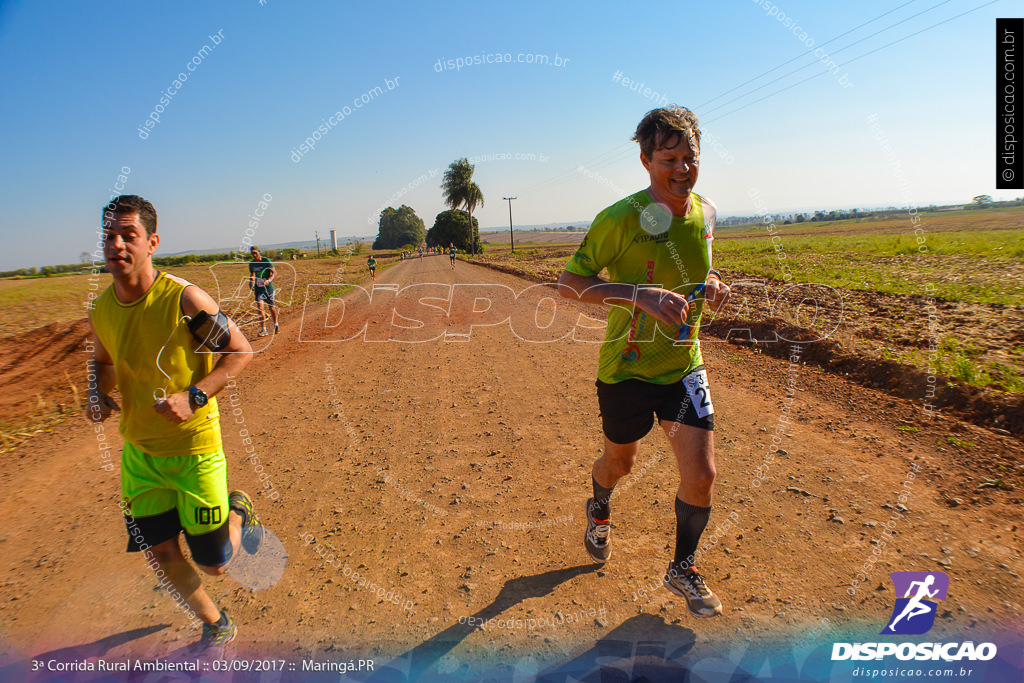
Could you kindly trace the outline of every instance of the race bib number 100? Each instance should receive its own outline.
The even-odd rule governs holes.
[[[688,374],[683,380],[691,402],[694,407],[698,417],[703,418],[714,413],[714,410],[710,393],[706,370],[702,367]]]

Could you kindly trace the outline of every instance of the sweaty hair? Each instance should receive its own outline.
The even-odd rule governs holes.
[[[137,195],[121,195],[111,200],[104,208],[103,215],[104,226],[115,215],[127,215],[138,214],[141,223],[145,229],[148,238],[157,232],[157,213],[151,202]]]
[[[689,109],[675,105],[649,111],[638,125],[632,140],[639,143],[642,153],[649,159],[657,149],[672,149],[685,140],[697,159],[699,157],[700,133],[697,116]]]

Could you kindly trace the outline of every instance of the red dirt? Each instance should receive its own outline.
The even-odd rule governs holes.
[[[458,658],[536,654],[545,663],[572,658],[611,633],[642,639],[672,631],[695,640],[694,654],[712,653],[719,641],[778,642],[825,623],[827,635],[871,624],[876,632],[893,608],[888,572],[944,568],[950,575],[949,599],[929,638],[956,634],[1020,633],[1022,600],[1019,490],[981,486],[978,463],[996,457],[1019,482],[1024,452],[1020,442],[945,414],[930,418],[919,403],[859,385],[807,363],[794,366],[764,350],[708,341],[704,346],[715,408],[718,474],[711,528],[736,517],[701,567],[726,607],[721,619],[696,620],[658,584],[669,558],[674,531],[672,503],[678,479],[664,436],[648,435],[633,473],[616,492],[612,560],[601,568],[591,565],[582,548],[582,504],[589,494],[590,468],[602,445],[594,385],[599,345],[581,342],[527,343],[503,325],[475,329],[469,341],[315,343],[337,333],[321,327],[327,304],[308,304],[300,342],[299,306],[286,309],[281,334],[238,379],[243,418],[279,498],[256,497],[257,512],[288,548],[288,567],[280,584],[255,594],[227,579],[203,579],[215,600],[230,607],[240,627],[235,653],[325,657],[338,650],[375,653],[381,661],[412,650],[440,672]],[[0,470],[0,516],[7,521],[0,544],[4,554],[1,661],[18,662],[63,648],[110,657],[163,655],[197,637],[138,557],[125,555],[117,471],[104,471],[91,427],[76,418],[18,447]],[[530,282],[438,257],[401,263],[378,274],[378,283],[504,283],[519,292]],[[603,607],[603,617],[543,628],[481,629],[460,624],[465,617],[534,618]],[[232,487],[263,491],[241,445],[240,425],[227,417],[222,421]],[[327,563],[302,538],[312,538],[344,564],[413,602],[409,611],[379,599]],[[37,370],[76,367],[75,382],[81,387],[80,337],[68,336],[59,349],[23,355]],[[797,378],[793,418],[778,451],[772,446],[791,369]],[[851,597],[847,592],[890,518],[896,531]],[[443,331],[458,332],[467,321],[464,312],[435,318]],[[896,511],[899,494],[911,468],[918,468],[903,511]],[[562,300],[557,305],[600,319],[600,310]],[[5,359],[23,394],[30,380]],[[948,442],[951,435],[976,445],[964,451]],[[369,334],[387,338],[377,321]],[[514,310],[498,301],[499,317]],[[115,417],[106,430],[116,441]]]
[[[91,331],[87,318],[68,323],[53,323],[28,332],[0,338],[0,382],[6,389],[0,393],[0,423],[15,423],[30,416],[55,409],[71,409],[76,407],[73,385],[77,388],[80,401],[85,401],[84,369],[87,357],[85,343]]]

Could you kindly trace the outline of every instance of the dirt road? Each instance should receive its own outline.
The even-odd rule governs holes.
[[[414,654],[416,671],[454,672],[476,660],[531,658],[538,666],[576,658],[603,639],[674,641],[696,653],[747,643],[791,642],[812,627],[823,641],[859,630],[877,634],[893,609],[892,571],[945,570],[952,582],[932,635],[1020,633],[1022,590],[1019,492],[998,491],[993,504],[949,503],[948,484],[971,476],[970,458],[946,438],[950,435],[1023,463],[1019,441],[950,420],[815,370],[710,339],[703,346],[716,414],[717,487],[702,570],[726,607],[721,619],[697,620],[659,584],[674,544],[675,464],[663,435],[652,432],[643,445],[635,472],[616,489],[612,557],[605,567],[593,565],[582,549],[583,505],[602,438],[594,388],[599,344],[582,341],[530,342],[507,325],[474,328],[467,341],[454,341],[473,321],[515,313],[520,332],[529,326],[523,303],[553,296],[554,290],[537,287],[516,303],[495,298],[491,311],[477,318],[464,305],[450,315],[420,307],[421,331],[372,319],[359,340],[341,341],[356,329],[334,301],[284,309],[281,334],[240,376],[234,402],[227,392],[220,399],[231,486],[259,493],[256,510],[288,550],[288,568],[276,586],[253,592],[228,579],[204,579],[208,591],[240,622],[237,653],[319,658],[364,653],[381,662]],[[105,470],[96,437],[85,421],[70,421],[9,453],[0,476],[3,660],[14,673],[32,656],[156,656],[177,650],[198,637],[137,555],[125,555],[117,468]],[[378,285],[505,285],[517,292],[533,284],[461,262],[453,272],[444,256],[406,261],[378,273]],[[565,321],[581,312],[600,319],[598,308],[558,300]],[[424,340],[428,332],[445,338],[411,343],[384,341],[391,332]],[[263,470],[246,458],[243,437],[251,436]],[[105,433],[120,446],[112,420]],[[348,293],[350,315],[359,292]]]

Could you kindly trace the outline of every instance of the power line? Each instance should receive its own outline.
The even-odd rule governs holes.
[[[786,65],[794,61],[807,56],[807,53],[802,53],[758,75],[714,97],[698,106],[697,109],[701,109],[712,102]],[[881,18],[917,1],[918,0],[909,0],[909,1],[897,7],[832,38],[819,45],[819,48],[829,44],[840,38],[853,32]]]
[[[867,56],[927,31],[1000,1],[1001,0],[993,0],[925,28],[867,52],[845,62],[842,66],[846,66]],[[775,95],[790,89],[815,78],[822,76],[828,72],[822,72],[780,89],[710,120],[709,123],[720,119],[737,112]]]
[[[942,21],[869,51],[845,62],[842,66],[846,66],[863,58],[915,36],[976,11],[999,1],[999,0],[990,1]],[[725,117],[814,79],[826,75],[827,71],[816,74],[774,91],[766,95],[704,122],[705,124],[720,120]],[[919,16],[941,5],[946,4],[952,0],[945,0],[937,4],[901,21],[891,25],[834,52],[835,54],[877,35],[912,18]],[[577,171],[571,171],[552,178],[528,189],[527,191],[540,188],[549,188],[562,184],[575,177]],[[621,153],[594,165],[591,169],[596,170],[627,158],[630,155]],[[752,93],[764,86],[759,87],[730,102],[734,101]],[[710,110],[721,109],[729,101]],[[807,67],[802,67],[788,75]],[[620,145],[617,149],[621,149],[625,146]]]
[[[913,15],[862,38],[831,53],[830,57],[878,35],[888,30],[928,12],[953,0],[943,0],[943,1],[918,13]],[[812,62],[780,76],[728,101],[702,112],[705,115],[743,98],[788,76],[803,70],[809,67],[814,66],[815,62]]]
[[[618,161],[628,156],[620,153],[628,147],[632,149],[632,144],[626,143],[603,153],[602,153],[582,164],[579,166],[595,166],[599,168],[607,166],[606,161]],[[523,192],[529,192],[539,189],[561,184],[576,177],[577,169],[573,169],[556,175],[527,188]],[[778,65],[754,78],[747,81],[724,92],[701,105],[698,109],[742,87],[747,84],[760,78],[778,69],[795,60],[807,56],[806,52]],[[908,0],[910,1],[871,19],[830,39],[821,45],[828,44],[892,13],[903,7],[917,1],[918,0]],[[612,155],[610,159],[603,160],[600,162],[596,161],[605,155]],[[936,5],[912,17],[911,18],[915,17],[938,6]],[[867,37],[872,37],[885,30],[892,27],[891,26]],[[780,79],[776,79],[764,85],[767,85]],[[731,100],[722,105],[731,103],[736,100]],[[943,4],[952,0],[944,0]],[[794,71],[785,75],[791,75]],[[721,107],[715,107],[713,110]],[[807,66],[813,65],[813,61],[812,63]]]
[[[503,201],[504,200],[509,202],[509,211],[510,233],[510,237],[511,251],[514,252],[514,238],[512,218],[512,208],[511,201],[517,199],[517,197],[512,197],[503,197]]]
[[[526,188],[521,192],[529,192],[555,184],[559,184],[576,177],[579,167],[599,164],[603,165],[607,159],[599,162],[596,160],[608,155],[619,155],[627,149],[633,149],[633,142],[626,142],[599,154],[591,159],[578,165],[576,169],[565,171]],[[622,156],[615,156],[614,159],[625,158]]]
[[[938,23],[863,53],[843,63],[844,68],[857,60],[941,26],[961,17],[998,2],[998,0],[991,1],[945,19]],[[599,155],[592,160],[580,166],[588,166],[593,170],[604,168],[611,164],[616,163],[628,158],[633,152],[629,154],[623,154],[627,147],[633,147],[632,143],[625,143],[617,146],[606,152]],[[782,87],[754,100],[741,105],[726,113],[704,122],[706,124],[714,122],[741,111],[769,98],[827,74],[829,72],[821,72],[792,84]],[[835,54],[883,33],[901,24],[905,24],[910,19],[919,16],[951,1],[943,1],[905,18],[900,21],[841,48],[832,53]],[[559,174],[521,191],[533,191],[537,189],[545,189],[560,185],[577,176],[578,171],[574,169]],[[751,94],[772,83],[779,80],[783,76],[712,108],[712,112],[731,102]],[[832,42],[861,28],[890,13],[890,11],[873,18],[855,28],[827,41]],[[794,60],[793,58],[751,80],[756,80]],[[719,98],[741,87],[744,83],[713,98],[709,102]],[[784,76],[792,75],[807,68],[803,67]],[[599,163],[595,161],[607,155],[612,155]],[[907,2],[895,8],[903,7],[911,3]]]

